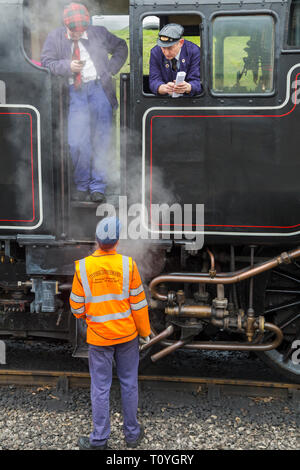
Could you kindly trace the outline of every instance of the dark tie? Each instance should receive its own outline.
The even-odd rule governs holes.
[[[78,39],[73,41],[74,47],[72,56],[72,60],[80,60],[80,51],[78,43]],[[74,83],[75,89],[79,89],[81,86],[82,81],[81,78],[81,72],[79,72],[74,74]]]
[[[177,71],[177,60],[178,59],[174,58],[171,60],[172,64],[172,69],[173,71]]]

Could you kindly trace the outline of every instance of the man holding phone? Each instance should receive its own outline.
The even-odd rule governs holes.
[[[200,94],[202,90],[200,75],[200,48],[195,44],[183,38],[184,28],[180,25],[175,23],[171,23],[166,25],[160,30],[157,41],[157,45],[151,50],[150,61],[149,82],[150,90],[157,95],[168,95],[172,96],[174,93],[185,96],[192,96]],[[185,79],[179,84],[175,83],[178,71],[185,72]]]
[[[109,155],[111,142],[113,109],[117,108],[118,104],[112,82],[112,75],[117,74],[125,62],[128,54],[127,42],[112,34],[104,27],[90,25],[90,16],[86,7],[78,3],[71,3],[65,7],[63,16],[64,26],[52,31],[48,36],[44,45],[41,58],[42,66],[49,68],[53,74],[63,76],[68,79],[70,101],[68,120],[68,142],[74,170],[74,178],[75,190],[72,196],[74,200],[84,201],[103,202],[108,176]]]

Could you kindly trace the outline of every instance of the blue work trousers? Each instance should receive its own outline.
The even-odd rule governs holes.
[[[138,376],[139,354],[138,337],[128,342],[114,345],[115,346],[99,346],[89,345],[89,367],[91,379],[91,395],[93,426],[93,431],[90,435],[90,443],[93,445],[104,445],[110,436],[110,410],[109,403],[112,378],[113,358],[115,359],[117,375],[120,383],[123,414],[123,429],[126,441],[132,441],[136,440],[140,432],[140,426],[137,420],[138,396]]]
[[[74,85],[69,87],[70,101],[68,124],[68,140],[71,158],[73,163],[74,173],[74,182],[77,190],[82,191],[99,192],[104,193],[106,188],[112,130],[112,108],[99,80],[83,83],[79,90],[75,90]]]

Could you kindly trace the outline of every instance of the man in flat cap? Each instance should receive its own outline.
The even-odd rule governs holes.
[[[163,27],[159,33],[157,44],[151,51],[150,60],[149,85],[152,92],[157,95],[172,95],[173,92],[187,96],[191,96],[200,94],[202,89],[200,79],[200,48],[195,44],[183,38],[184,29],[180,24],[170,23]],[[186,73],[185,79],[181,84],[175,85],[176,76],[180,70]]]
[[[112,132],[112,116],[113,110],[118,105],[112,82],[112,75],[117,74],[125,62],[128,54],[128,49],[125,41],[112,34],[104,27],[90,25],[90,16],[86,7],[79,3],[71,3],[65,7],[63,15],[64,26],[53,31],[48,35],[43,48],[41,59],[42,65],[50,70],[53,74],[65,77],[68,81],[70,100],[68,122],[68,142],[74,169],[74,182],[76,190],[73,195],[73,199],[83,201],[103,202],[107,183],[108,165],[107,158],[110,149]]]

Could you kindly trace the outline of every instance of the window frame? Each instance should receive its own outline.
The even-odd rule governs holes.
[[[150,93],[145,93],[143,84],[144,72],[143,62],[144,54],[144,48],[143,25],[143,20],[148,16],[157,16],[157,17],[174,15],[179,16],[199,16],[201,19],[200,26],[201,24],[200,31],[200,78],[202,87],[202,91],[200,95],[194,96],[190,96],[180,97],[176,99],[194,100],[201,97],[205,94],[205,81],[203,78],[205,71],[204,69],[205,65],[202,58],[206,56],[202,53],[206,43],[204,31],[205,17],[203,13],[199,11],[190,10],[186,11],[166,10],[162,11],[160,10],[158,11],[144,12],[139,19],[139,35],[141,47],[140,51],[141,57],[140,73],[141,79],[141,95],[147,99],[151,98],[158,99],[163,99],[167,100],[171,98],[164,95],[158,95]],[[156,31],[159,32],[159,29]],[[156,45],[155,43],[153,47]]]
[[[267,9],[265,10],[250,10],[238,11],[234,10],[230,11],[220,11],[212,14],[209,20],[209,63],[208,67],[209,69],[209,90],[211,95],[216,98],[224,97],[233,98],[247,98],[247,99],[255,97],[263,98],[272,97],[276,94],[277,88],[277,59],[276,52],[278,45],[278,39],[279,35],[278,28],[278,16],[276,12]],[[213,87],[213,22],[218,17],[227,17],[229,16],[271,16],[274,21],[274,52],[273,75],[273,87],[272,91],[264,93],[251,92],[245,93],[227,93],[215,91]]]
[[[293,0],[290,0],[288,6],[286,13],[284,33],[284,37],[283,40],[284,40],[282,53],[300,53],[300,43],[299,46],[293,46],[288,43],[289,35],[289,28],[291,16],[291,11]]]

